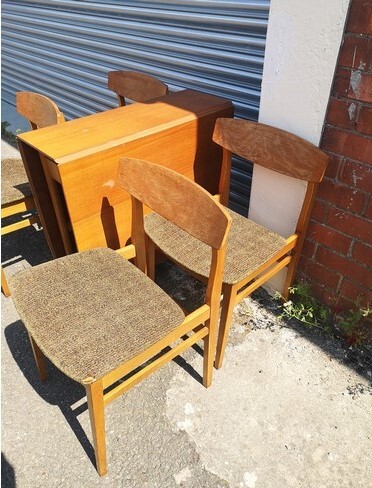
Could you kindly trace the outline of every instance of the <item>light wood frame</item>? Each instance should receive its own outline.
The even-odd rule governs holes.
[[[116,251],[125,259],[134,259],[138,268],[146,273],[146,239],[143,222],[143,206],[145,205],[185,230],[212,248],[212,261],[205,302],[200,308],[185,316],[182,323],[160,340],[135,357],[98,379],[89,378],[83,382],[86,391],[92,431],[97,471],[103,477],[107,472],[104,407],[161,366],[201,340],[204,341],[203,376],[203,385],[207,387],[211,386],[215,352],[222,281],[222,273],[226,249],[227,236],[231,223],[231,218],[224,208],[204,189],[185,177],[165,167],[134,159],[124,158],[120,160],[118,175],[118,184],[132,195],[132,244]],[[32,337],[30,337],[33,352],[41,380],[45,380],[47,376],[44,356]],[[194,207],[194,215],[198,215],[200,206],[207,209],[205,216],[196,220],[185,214],[184,210],[185,206]],[[105,390],[154,357],[153,361],[107,392]],[[167,198],[174,202],[172,206],[168,205]]]
[[[287,267],[287,274],[283,291],[283,298],[287,299],[290,286],[293,282],[305,236],[318,183],[322,180],[329,158],[318,148],[312,144],[292,134],[274,127],[259,123],[235,119],[219,118],[216,122],[212,140],[223,148],[223,157],[219,188],[219,194],[214,196],[224,205],[228,206],[229,196],[232,154],[272,170],[307,182],[307,188],[297,223],[295,233],[287,238],[285,244],[279,252],[249,275],[234,285],[223,282],[220,324],[217,345],[215,363],[216,369],[221,368],[223,360],[232,319],[233,307],[282,269]],[[148,248],[149,273],[154,278],[155,269],[154,258],[156,246],[152,243]],[[187,270],[194,274],[193,270]],[[199,279],[203,278],[196,275]]]
[[[219,187],[221,202],[227,205],[230,185],[231,157],[235,154],[253,163],[297,179],[307,181],[307,187],[294,234],[288,237],[285,244],[279,252],[252,273],[234,285],[223,283],[220,326],[217,345],[215,364],[217,369],[222,367],[227,340],[231,325],[233,308],[237,304],[266,282],[283,268],[287,267],[287,273],[282,295],[285,301],[288,297],[289,289],[293,282],[306,233],[312,207],[318,184],[323,178],[329,158],[317,147],[301,138],[281,129],[263,124],[242,120],[217,118],[213,136],[213,140],[223,148],[223,165]]]
[[[17,111],[28,120],[33,130],[64,122],[64,116],[55,103],[47,97],[33,92],[16,92],[16,103]],[[34,199],[32,195],[22,198],[12,202],[1,205],[1,217],[2,219],[20,214],[24,214],[27,212],[36,212],[36,207]],[[38,215],[34,215],[29,218],[24,218],[14,223],[2,226],[1,231],[2,236],[40,222]],[[3,292],[6,297],[10,296],[10,292],[5,274],[3,268],[1,270],[1,287]]]

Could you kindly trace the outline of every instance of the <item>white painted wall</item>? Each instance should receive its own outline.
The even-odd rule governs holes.
[[[350,0],[271,0],[259,116],[259,121],[291,132],[317,145],[319,144],[344,27]],[[256,166],[253,175],[249,217],[285,237],[293,233],[307,184]],[[285,275],[284,271],[265,285],[268,291],[282,290]]]

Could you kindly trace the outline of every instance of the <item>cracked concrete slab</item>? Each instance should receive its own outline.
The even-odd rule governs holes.
[[[255,330],[246,336],[242,343],[227,349],[224,367],[216,373],[213,388],[201,393],[192,378],[177,371],[167,392],[167,414],[177,432],[186,432],[195,444],[198,453],[206,469],[228,482],[231,488],[323,487],[322,488],[370,486],[372,475],[369,453],[372,437],[372,426],[370,419],[372,408],[372,394],[351,396],[349,389],[362,380],[354,375],[348,367],[331,360],[328,355],[292,330],[283,328],[270,332],[266,330]]]

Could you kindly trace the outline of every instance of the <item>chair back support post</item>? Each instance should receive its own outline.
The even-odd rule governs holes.
[[[205,301],[207,305],[211,307],[211,310],[219,310],[218,303],[220,300],[222,285],[223,270],[225,261],[226,253],[226,245],[222,249],[212,249],[212,255],[211,264],[210,277],[207,284],[206,295]]]
[[[143,212],[143,205],[141,201],[140,201],[131,194],[132,216],[132,230],[131,234],[133,243],[135,247],[135,256],[134,260],[136,265],[142,272],[146,274],[147,270],[146,243],[146,238],[144,229]]]
[[[231,178],[232,156],[232,152],[225,148],[221,148],[223,149],[220,179],[219,181],[219,185],[220,203],[227,207],[229,202],[230,182]]]
[[[306,191],[299,217],[297,223],[295,234],[298,236],[296,245],[292,252],[291,262],[289,264],[285,282],[283,289],[282,296],[284,301],[288,300],[289,289],[293,282],[297,268],[306,234],[306,232],[310,218],[315,196],[319,183],[308,182]]]

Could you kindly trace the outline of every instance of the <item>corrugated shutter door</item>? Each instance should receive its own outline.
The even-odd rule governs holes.
[[[219,0],[141,1],[101,0],[2,0],[2,98],[14,104],[16,91],[22,90],[35,91],[48,95],[56,102],[68,118],[74,118],[115,107],[117,103],[115,95],[107,89],[107,71],[121,69],[144,72],[160,78],[173,90],[192,88],[224,97],[234,101],[236,116],[257,120],[259,104],[269,4],[269,0],[226,1]],[[250,175],[238,162],[234,162],[231,191],[231,200],[234,207],[241,210],[246,206],[250,183]]]

